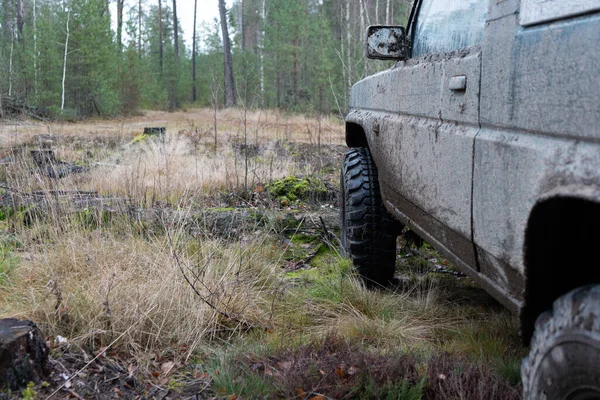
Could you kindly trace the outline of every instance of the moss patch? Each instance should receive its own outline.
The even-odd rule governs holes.
[[[275,181],[267,187],[270,195],[274,198],[281,202],[309,201],[313,201],[325,198],[327,193],[326,187],[324,183],[321,179],[314,177],[309,177],[301,178],[294,176],[288,176],[288,177]]]

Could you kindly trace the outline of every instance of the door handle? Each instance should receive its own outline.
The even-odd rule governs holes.
[[[456,76],[453,76],[449,81],[449,89],[457,91],[462,90],[466,90],[467,86],[467,77],[464,75],[460,75]]]

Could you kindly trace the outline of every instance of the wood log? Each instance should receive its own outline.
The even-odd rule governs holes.
[[[39,150],[31,150],[30,154],[36,164],[38,168],[42,168],[51,167],[58,164],[58,163],[53,150],[49,149],[41,149]]]
[[[49,351],[43,338],[35,323],[28,321],[23,321],[15,319],[0,319],[0,390],[8,389],[15,390],[26,387],[29,382],[39,383],[47,373],[46,367]]]

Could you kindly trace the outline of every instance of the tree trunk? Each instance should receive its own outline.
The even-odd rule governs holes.
[[[2,20],[3,34],[4,40],[10,40],[11,34],[12,28],[11,30],[10,23],[11,18],[10,15],[10,7],[11,1],[9,0],[3,0],[3,22]]]
[[[34,92],[37,96],[38,82],[37,58],[38,57],[37,44],[37,9],[36,0],[33,0],[33,28],[34,50],[33,60],[34,76]]]
[[[293,58],[293,74],[292,78],[293,105],[296,106],[298,101],[299,93],[299,54],[298,34],[297,30],[295,31],[293,42],[294,53]]]
[[[30,382],[40,383],[46,374],[46,364],[49,352],[44,340],[37,326],[32,322],[13,319],[2,319],[0,322],[0,355],[2,356],[0,366],[0,390],[7,388],[11,390],[18,390],[24,387]]]
[[[379,24],[379,0],[376,0],[375,11],[375,23],[376,25]]]
[[[176,0],[173,0],[173,10],[174,42],[174,47],[176,58],[176,62],[179,62],[179,38],[178,25],[177,8],[177,4]]]
[[[12,30],[11,43],[9,59],[9,70],[8,74],[9,82],[9,89],[8,93],[9,97],[12,96],[12,77],[14,49],[14,44],[15,34],[14,29]]]
[[[386,24],[388,24],[388,26],[391,22],[390,16],[391,14],[391,0],[387,0],[386,9]]]
[[[24,15],[23,4],[23,0],[17,0],[17,26],[19,34],[19,40],[21,41],[23,38]]]
[[[360,28],[361,34],[359,37],[359,40],[362,40],[363,36],[362,35],[364,35],[366,31],[366,27],[365,8],[364,0],[359,0],[360,14]],[[366,57],[363,61],[363,66],[362,77],[368,75],[368,63]],[[368,14],[367,17],[368,19]]]
[[[122,35],[123,19],[123,15],[124,1],[126,0],[117,0],[117,44],[120,51],[122,48]]]
[[[242,27],[241,25],[242,41],[242,51],[246,50],[246,42],[247,38],[246,25],[247,21],[246,20],[246,8],[247,4],[245,0],[241,0],[241,21]]]
[[[197,100],[196,72],[196,64],[197,34],[196,30],[197,22],[197,0],[194,0],[194,18],[193,37],[192,60],[192,102],[196,102]]]
[[[69,40],[70,33],[69,29],[70,11],[70,9],[68,12],[66,26],[66,34],[65,47],[63,67],[62,88],[62,90],[61,111],[65,110],[64,109],[65,101],[65,90],[66,72],[67,60]]]
[[[139,0],[138,5],[138,58],[141,59],[142,57],[142,19],[143,13],[142,4],[142,0]]]
[[[231,50],[231,46],[228,31],[227,17],[225,5],[225,0],[219,0],[219,8],[222,33],[223,37],[224,59],[225,95],[226,95],[225,102],[225,107],[231,107],[236,105],[235,91],[233,71],[233,64]]]
[[[162,4],[161,0],[158,1],[159,6],[158,10],[158,14],[159,40],[159,60],[161,75],[163,71],[163,33],[162,12]]]
[[[261,104],[264,108],[265,104],[265,85],[264,62],[264,45],[265,31],[264,27],[266,22],[266,0],[262,0],[261,15],[260,41],[260,80],[261,100]]]
[[[346,24],[345,24],[347,32],[346,31],[347,50],[346,55],[347,83],[348,87],[346,93],[349,94],[351,89],[353,80],[352,73],[352,53],[351,49],[352,45],[352,35],[350,17],[350,11],[351,3],[347,1],[346,6],[346,13],[345,20]]]

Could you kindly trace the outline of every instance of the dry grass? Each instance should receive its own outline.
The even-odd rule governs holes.
[[[109,120],[89,120],[75,123],[69,122],[47,122],[43,123],[29,120],[0,123],[0,148],[7,148],[28,143],[37,135],[58,135],[69,138],[77,137],[106,138],[125,137],[131,139],[143,132],[144,127],[165,126],[170,133],[191,132],[213,139],[214,131],[214,117],[212,109],[192,109],[185,111],[172,112],[156,111],[144,111],[142,115]],[[227,109],[217,111],[217,126],[220,141],[229,136],[243,136],[244,126],[251,141],[256,142],[273,139],[286,140],[303,143],[317,143],[320,126],[322,144],[334,145],[343,143],[343,126],[338,118],[333,117],[314,118],[271,110],[248,110],[244,117],[244,110]]]
[[[3,260],[0,264],[0,317],[28,318],[36,321],[51,340],[59,335],[94,352],[112,345],[148,379],[163,357],[205,365],[216,386],[229,394],[241,394],[237,379],[240,369],[226,367],[233,360],[223,349],[233,347],[233,359],[257,346],[262,348],[260,357],[276,354],[276,364],[312,351],[305,364],[332,368],[335,358],[328,351],[338,351],[348,356],[348,362],[363,363],[377,362],[382,367],[370,378],[364,375],[359,387],[363,394],[380,383],[392,393],[427,393],[420,379],[428,373],[427,359],[441,350],[478,362],[500,357],[516,345],[504,336],[513,328],[514,319],[488,305],[473,305],[467,311],[434,279],[416,279],[411,290],[368,290],[354,277],[350,263],[338,254],[334,246],[325,246],[305,270],[286,273],[281,269],[291,243],[269,223],[240,230],[220,239],[199,228],[190,235],[189,217],[208,208],[243,205],[249,209],[279,215],[297,211],[298,206],[280,211],[266,208],[253,197],[264,197],[265,184],[288,175],[317,175],[326,181],[336,181],[341,151],[333,145],[342,143],[342,123],[332,119],[322,120],[273,112],[250,112],[245,116],[238,110],[219,111],[219,145],[213,146],[211,109],[175,113],[147,112],[145,116],[85,123],[0,125],[0,144],[8,155],[12,145],[25,148],[2,172],[6,218],[0,221]],[[36,134],[56,134],[51,139],[58,158],[90,167],[88,171],[56,180],[35,169],[25,146],[37,146]],[[51,194],[43,199],[42,215],[33,213],[30,205],[13,207],[11,193],[21,195],[39,190],[49,193],[74,190],[96,191],[104,197],[103,210],[92,207],[74,208]],[[295,395],[292,386],[276,387],[246,370],[245,396]],[[124,209],[113,212],[111,203],[123,200],[135,209],[169,210],[151,223]],[[131,140],[145,126],[167,126],[167,139]],[[318,375],[298,375],[296,380],[311,391],[324,390]],[[400,348],[415,355],[393,362]],[[406,377],[390,383],[390,375],[408,370]],[[338,393],[354,393],[353,378]],[[323,149],[316,148],[318,126],[321,125]],[[499,380],[492,376],[489,387],[506,389]],[[282,382],[296,382],[284,370]],[[302,254],[306,256],[305,244],[293,244]],[[450,397],[465,394],[454,389],[448,391]],[[361,351],[357,358],[349,355],[359,346]],[[491,320],[481,316],[496,312]],[[461,387],[461,377],[451,380]],[[317,231],[314,240],[324,242]]]

